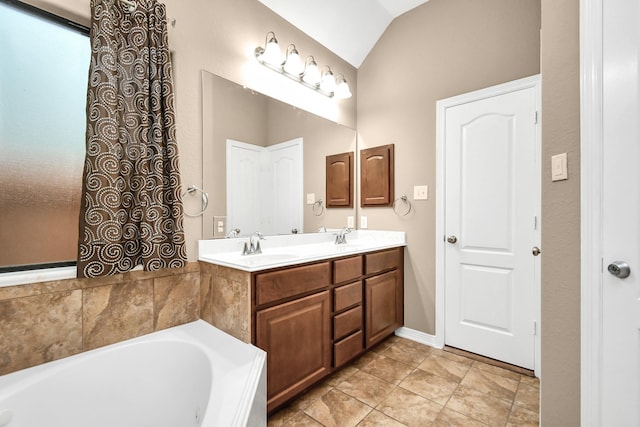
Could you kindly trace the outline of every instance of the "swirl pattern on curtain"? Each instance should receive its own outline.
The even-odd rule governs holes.
[[[138,0],[136,10],[132,12],[117,0],[91,0],[92,21],[90,30],[91,58],[87,96],[86,154],[79,226],[78,277],[94,277],[123,273],[141,264],[146,271],[185,266],[186,261],[178,154],[176,135],[172,71],[169,53],[165,6],[155,0]]]

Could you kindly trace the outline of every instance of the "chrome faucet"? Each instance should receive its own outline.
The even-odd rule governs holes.
[[[229,232],[226,236],[226,238],[236,238],[239,236],[240,230],[239,228],[235,228],[230,231]]]
[[[256,232],[250,236],[248,242],[245,242],[243,250],[242,255],[261,254],[262,253],[260,245],[260,240],[265,240],[261,232]]]
[[[350,233],[352,231],[350,228],[346,227],[342,229],[336,234],[335,245],[341,244],[345,244],[347,243],[346,238],[346,234]]]

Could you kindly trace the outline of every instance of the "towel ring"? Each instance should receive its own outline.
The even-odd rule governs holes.
[[[208,205],[208,194],[198,187],[194,185],[190,185],[185,192],[180,196],[183,198],[188,194],[194,195],[193,194],[199,191],[202,195],[202,210],[196,214],[190,214],[185,211],[183,215],[190,217],[197,217],[202,215],[206,209]]]
[[[408,199],[406,195],[404,195],[394,200],[393,209],[396,214],[397,215],[401,216],[405,216],[409,214],[412,210],[412,205],[410,201]],[[399,201],[403,201],[402,205],[406,207],[403,209],[407,211],[403,213],[402,214],[403,210],[399,208],[400,204],[398,204]]]
[[[324,205],[322,199],[320,199],[314,203],[312,207],[313,212],[315,216],[319,216],[323,214],[324,210]]]

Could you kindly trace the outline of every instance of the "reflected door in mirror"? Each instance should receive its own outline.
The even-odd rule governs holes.
[[[240,229],[240,235],[249,235],[257,231],[267,235],[280,234],[290,234],[292,229],[303,230],[302,195],[302,162],[303,142],[301,137],[297,139],[265,147],[227,139],[227,222],[231,229]]]

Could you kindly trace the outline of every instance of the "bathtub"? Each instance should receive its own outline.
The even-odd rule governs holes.
[[[240,341],[202,321],[193,322],[9,374],[0,377],[0,427],[201,427],[266,426],[266,352]]]

